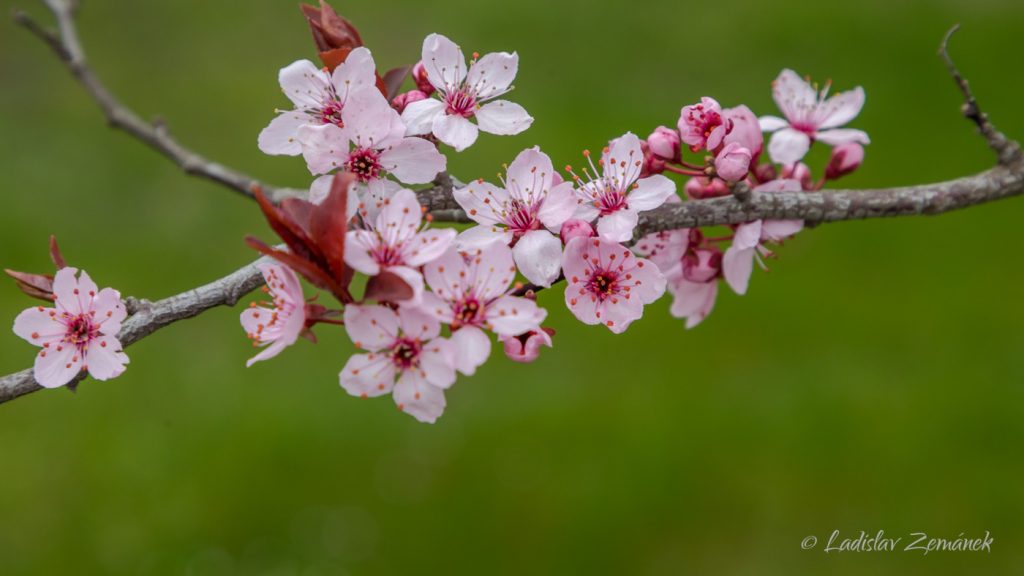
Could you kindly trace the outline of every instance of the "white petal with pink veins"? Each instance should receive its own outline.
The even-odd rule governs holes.
[[[694,283],[680,280],[672,285],[670,289],[674,298],[670,311],[673,316],[686,319],[686,328],[691,329],[703,321],[713,308],[717,295],[718,283],[714,281],[703,283]]]
[[[808,135],[802,132],[789,128],[785,128],[774,133],[769,143],[768,149],[769,155],[773,162],[789,165],[797,162],[803,158],[809,150],[810,144],[810,139]]]
[[[759,127],[762,132],[773,132],[785,128],[789,126],[789,122],[784,119],[774,116],[767,115],[759,118],[758,121]]]
[[[349,153],[349,141],[344,131],[333,123],[319,126],[303,126],[298,133],[298,139],[302,148],[302,153],[310,172],[316,175],[324,174],[340,168],[347,162]]]
[[[666,287],[666,279],[657,266],[649,260],[639,258],[635,259],[634,267],[630,269],[629,259],[624,258],[627,272],[632,278],[619,279],[627,286],[632,285],[631,298],[638,298],[642,304],[649,304],[657,300],[664,294]]]
[[[86,354],[85,360],[90,376],[97,380],[106,380],[114,378],[123,373],[129,360],[126,354],[121,350],[121,346],[117,339],[109,336],[101,336],[90,341]]]
[[[510,243],[515,236],[512,232],[503,227],[481,224],[468,229],[459,234],[455,241],[455,245],[461,250],[467,251],[481,249],[486,247],[493,243],[498,242],[506,245]]]
[[[582,281],[586,276],[589,269],[588,260],[596,255],[595,243],[600,244],[597,239],[578,237],[570,240],[565,247],[562,259],[562,267],[564,275],[569,285],[566,290],[566,299],[576,280]]]
[[[804,221],[800,220],[763,220],[761,230],[761,238],[764,240],[778,242],[795,235],[803,229]]]
[[[446,404],[444,393],[442,389],[428,383],[424,377],[415,370],[404,371],[395,387],[393,395],[396,404],[400,410],[409,414],[421,422],[428,423],[433,423],[443,414]]]
[[[563,182],[551,187],[537,215],[546,228],[558,234],[565,221],[573,217],[579,203],[576,197],[573,184],[569,182]]]
[[[406,127],[398,113],[378,90],[367,90],[353,96],[343,109],[341,115],[345,126],[344,130],[349,139],[359,148],[381,149],[399,140],[405,133]]]
[[[640,211],[652,210],[661,206],[676,193],[676,187],[673,181],[662,175],[657,174],[639,180],[636,185],[627,195],[627,202],[631,210]]]
[[[353,94],[369,89],[376,89],[376,66],[370,50],[364,47],[358,47],[351,51],[342,63],[335,68],[331,76],[331,82],[340,99],[344,102]]]
[[[475,91],[478,100],[488,100],[498,96],[508,91],[517,74],[519,57],[517,53],[498,52],[487,54],[471,65],[465,83]]]
[[[865,101],[865,93],[861,87],[857,87],[852,90],[835,94],[819,105],[816,115],[816,126],[820,129],[826,129],[841,126],[852,120],[860,113]]]
[[[347,232],[344,250],[344,259],[346,264],[355,270],[371,276],[379,274],[381,269],[379,264],[373,256],[372,252],[379,242],[376,233],[365,230],[354,230]]]
[[[562,244],[559,238],[546,230],[533,230],[520,237],[513,249],[514,260],[519,270],[530,282],[546,288],[550,286],[559,275],[561,267]]]
[[[446,169],[446,157],[438,151],[435,145],[421,138],[411,137],[401,139],[398,143],[387,149],[381,154],[380,161],[384,168],[402,182],[409,184],[421,184],[430,182],[441,172]]]
[[[465,186],[453,191],[453,197],[471,219],[481,224],[492,224],[502,221],[501,211],[510,199],[509,193],[504,189],[482,181],[473,181]]]
[[[406,106],[401,116],[402,120],[406,125],[406,134],[411,136],[428,134],[432,132],[435,121],[445,113],[445,104],[439,100],[432,98],[428,98],[411,103]]]
[[[586,324],[591,325],[595,325],[601,323],[601,319],[597,316],[598,304],[596,298],[582,290],[582,283],[586,279],[580,278],[580,283],[573,283],[570,279],[570,284],[566,287],[565,296],[566,305],[577,319]]]
[[[422,210],[414,192],[407,189],[402,189],[397,192],[388,200],[384,204],[375,221],[375,228],[378,233],[383,236],[385,242],[392,247],[397,247],[403,242],[410,239],[416,235],[422,221]]]
[[[312,118],[304,112],[288,111],[279,114],[261,132],[258,137],[258,147],[263,153],[271,155],[289,155],[294,156],[302,153],[302,148],[297,138],[298,131],[301,127],[312,123]]]
[[[373,306],[349,304],[345,307],[344,314],[345,329],[356,348],[372,351],[378,351],[389,345],[397,338],[399,329],[399,320],[397,314],[390,309],[382,306]]]
[[[829,145],[834,146],[853,142],[865,145],[870,143],[870,139],[865,131],[854,129],[831,129],[817,132],[815,136],[817,140]]]
[[[67,327],[54,316],[50,314],[54,312],[54,308],[33,307],[23,311],[15,318],[13,329],[15,334],[34,345],[41,346],[47,342],[55,342],[61,340],[67,331]]]
[[[442,142],[453,147],[456,151],[460,152],[471,146],[477,140],[478,134],[477,126],[461,115],[453,114],[444,114],[436,117],[433,124],[433,134]]]
[[[287,97],[299,108],[319,108],[322,104],[322,100],[327,88],[328,80],[325,73],[308,60],[299,60],[280,70],[279,75],[280,86]]]
[[[515,336],[533,330],[540,330],[540,324],[547,316],[546,310],[539,308],[535,301],[525,298],[505,295],[487,304],[486,309],[486,319],[495,333],[502,336]]]
[[[516,270],[511,249],[503,243],[492,243],[473,257],[476,263],[471,284],[476,287],[478,297],[485,301],[496,298],[506,291],[514,279]]]
[[[362,209],[366,210],[369,221],[375,221],[382,207],[399,192],[404,189],[400,184],[391,180],[384,178],[378,178],[369,181],[366,185],[354,184],[350,190],[356,190],[360,191]]]
[[[625,193],[631,185],[640,175],[643,156],[640,140],[636,135],[630,132],[611,141],[607,150],[602,157],[605,164],[603,169],[605,177],[611,179],[617,189]]]
[[[437,295],[447,301],[453,301],[460,297],[471,285],[471,280],[468,269],[460,252],[453,247],[440,257],[424,266],[424,273],[426,281]]]
[[[722,267],[725,279],[734,292],[740,295],[744,295],[747,291],[753,267],[753,261],[755,253],[755,248],[739,249],[731,246],[725,253],[723,260]]]
[[[53,285],[53,292],[58,312],[66,312],[71,315],[78,315],[83,311],[82,303],[77,293],[79,289],[79,281],[75,276],[78,271],[76,268],[66,267],[57,271],[54,278]]]
[[[453,350],[453,357],[456,369],[461,373],[468,376],[474,375],[476,369],[487,360],[491,352],[491,341],[484,331],[474,326],[464,326],[453,332],[450,340]]]
[[[91,308],[96,312],[93,319],[100,327],[100,331],[104,334],[115,336],[120,332],[122,321],[127,317],[127,312],[118,291],[112,288],[105,288],[96,295]]]
[[[451,342],[444,338],[435,338],[424,344],[420,356],[420,367],[427,382],[442,389],[448,389],[456,381],[455,354]]]
[[[451,324],[454,320],[454,313],[450,303],[433,292],[424,292],[421,300],[420,309],[432,315],[439,321],[446,324]],[[431,276],[427,275],[428,283]]]
[[[784,69],[773,83],[773,97],[778,107],[790,122],[809,121],[811,116],[817,105],[817,94],[814,88],[792,70]]]
[[[399,323],[403,333],[407,336],[424,341],[431,340],[437,337],[440,333],[441,328],[440,323],[431,313],[418,307],[410,306],[400,306],[398,312]]]
[[[590,203],[578,203],[572,217],[573,218],[582,220],[586,222],[591,222],[600,215],[600,211]]]
[[[753,222],[741,224],[735,229],[732,246],[740,250],[751,249],[757,246],[760,242],[762,234],[762,221],[758,220]]]
[[[459,46],[446,37],[437,33],[428,35],[424,40],[421,55],[421,59],[429,81],[439,91],[448,92],[462,83],[466,77],[467,71],[465,58]]]
[[[541,151],[539,147],[535,146],[520,152],[508,167],[506,171],[506,182],[511,194],[520,201],[527,202],[531,197],[535,199],[551,187],[555,172],[549,156]]]
[[[641,318],[643,314],[643,304],[635,298],[628,298],[619,295],[612,296],[597,304],[597,316],[599,323],[604,324],[612,333],[619,334],[625,331],[633,321]]]
[[[48,388],[54,388],[62,386],[68,383],[81,371],[82,359],[74,345],[53,345],[40,351],[35,360],[33,374],[37,382],[42,386]]]
[[[442,229],[430,229],[419,233],[405,244],[403,251],[405,261],[409,266],[418,267],[438,258],[447,251],[454,241],[457,234],[456,230],[449,228]]]
[[[488,133],[498,135],[516,135],[528,129],[534,120],[521,105],[505,100],[495,100],[484,105],[475,112],[480,130]]]
[[[607,240],[614,242],[626,242],[631,239],[638,222],[638,216],[637,212],[631,209],[619,209],[617,211],[599,218],[597,226],[597,231],[601,238]]]
[[[396,367],[388,355],[380,353],[358,354],[350,356],[339,375],[340,384],[350,395],[364,397],[374,397],[384,395],[392,390],[396,374]]]

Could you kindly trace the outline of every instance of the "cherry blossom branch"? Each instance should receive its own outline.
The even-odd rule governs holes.
[[[129,311],[132,315],[124,322],[117,339],[126,347],[175,322],[196,316],[213,308],[221,306],[233,306],[243,297],[265,283],[255,261],[224,277],[202,286],[155,302],[150,302],[129,297],[125,299]],[[0,404],[30,393],[43,389],[36,381],[31,368],[0,377]],[[83,372],[73,380],[72,385],[85,378],[87,373]]]

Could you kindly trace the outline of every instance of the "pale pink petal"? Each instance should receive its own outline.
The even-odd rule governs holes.
[[[67,327],[57,320],[55,309],[39,306],[26,309],[15,318],[13,329],[15,334],[34,345],[41,346],[47,342],[59,341],[67,333]]]
[[[638,298],[642,304],[649,304],[657,300],[664,294],[666,287],[666,279],[657,266],[649,260],[641,258],[635,258],[635,266],[629,273],[633,277],[629,280],[623,280],[626,284],[633,283],[630,293],[631,298]],[[622,259],[626,269],[628,270],[634,257],[631,255]]]
[[[712,311],[717,295],[718,283],[714,281],[703,283],[694,283],[683,280],[679,280],[670,287],[674,298],[670,311],[673,316],[686,319],[686,328],[690,329],[699,324]]]
[[[599,216],[600,210],[591,204],[587,203],[579,202],[571,218],[581,220],[585,222],[591,222]]]
[[[801,220],[763,220],[761,228],[761,239],[767,241],[779,242],[796,234],[802,230],[805,222]]]
[[[55,344],[40,351],[36,356],[33,374],[37,382],[42,386],[48,388],[54,388],[62,386],[68,383],[81,371],[83,358],[79,355],[75,346]]]
[[[79,272],[76,268],[66,267],[57,271],[54,277],[53,290],[56,306],[58,312],[66,312],[71,315],[77,315],[83,313],[82,301],[79,294],[79,282],[75,275]]]
[[[733,239],[732,246],[740,250],[752,249],[760,243],[762,232],[762,221],[758,220],[753,222],[741,224],[736,228]]]
[[[401,181],[408,184],[421,184],[431,182],[439,172],[444,171],[446,167],[446,157],[438,151],[435,145],[421,138],[410,137],[403,139],[382,153],[380,159],[382,166],[396,178]]]
[[[808,120],[808,116],[815,108],[817,104],[817,93],[809,84],[792,70],[784,69],[773,83],[773,97],[777,105],[787,119],[793,122]]]
[[[599,236],[603,239],[615,242],[626,242],[631,239],[638,222],[638,216],[637,212],[631,209],[620,209],[613,213],[599,218],[597,225],[597,229]]]
[[[90,341],[86,352],[85,365],[91,377],[101,381],[115,378],[124,372],[125,366],[129,361],[127,355],[122,351],[120,342],[116,338],[109,336],[100,336]]]
[[[465,58],[459,46],[446,37],[435,33],[426,37],[423,43],[421,55],[421,60],[429,82],[438,90],[444,92],[450,92],[462,83],[466,76],[467,71]]]
[[[567,306],[576,318],[585,324],[592,325],[600,324],[601,320],[598,314],[598,303],[596,299],[590,295],[585,293],[580,285],[570,280],[565,292],[565,300]]]
[[[352,230],[346,233],[346,240],[344,248],[344,259],[346,264],[355,270],[371,276],[379,274],[381,269],[379,264],[372,255],[372,252],[379,242],[375,233],[365,230]]]
[[[440,322],[446,324],[451,324],[454,320],[454,313],[449,302],[432,292],[424,292],[421,300],[420,309],[434,316]]]
[[[407,129],[398,112],[392,108],[387,99],[377,90],[365,90],[351,97],[341,113],[344,124],[344,132],[357,148],[368,149],[379,149],[387,146],[401,138]]]
[[[421,266],[440,257],[453,243],[457,234],[457,230],[450,228],[432,229],[423,231],[407,242],[403,249],[404,258],[407,265],[415,267]]]
[[[551,186],[555,172],[549,156],[541,151],[539,147],[535,146],[520,152],[506,170],[506,183],[511,195],[518,200],[525,202],[541,197]]]
[[[613,296],[596,305],[596,315],[600,323],[604,325],[613,333],[619,334],[625,331],[633,321],[641,318],[643,314],[643,304],[635,298],[626,298]]]
[[[857,143],[865,145],[870,143],[870,139],[867,134],[863,131],[855,129],[831,129],[829,130],[820,131],[815,134],[815,138],[822,143],[832,146],[836,146],[849,143]]]
[[[314,204],[318,205],[326,199],[330,191],[334,179],[334,175],[324,175],[315,179],[310,187],[309,194],[309,201]],[[366,196],[367,194],[364,186],[351,185],[347,197],[347,212],[350,218],[355,217],[361,200],[361,196]]]
[[[754,192],[798,192],[802,190],[802,186],[800,181],[792,178],[781,178],[772,180],[758,186],[753,189]]]
[[[562,259],[562,265],[563,273],[567,281],[570,285],[574,283],[574,279],[579,279],[585,277],[588,269],[587,260],[584,256],[588,254],[588,249],[595,243],[600,244],[599,240],[583,237],[577,237],[570,240],[565,246]],[[567,298],[570,291],[568,287],[566,290]]]
[[[331,76],[331,82],[341,101],[345,103],[351,95],[369,89],[376,89],[376,65],[369,49],[361,46],[351,51],[343,62],[335,68]]]
[[[679,271],[681,265],[681,261],[689,246],[689,229],[679,229],[658,233],[650,234],[640,239],[633,248],[636,253],[651,260],[666,277]]]
[[[302,148],[297,138],[298,132],[301,127],[311,123],[311,117],[306,113],[295,111],[287,111],[279,114],[261,132],[258,137],[258,147],[263,153],[271,155],[289,155],[293,156],[301,154]]]
[[[516,135],[528,129],[534,120],[521,105],[505,100],[496,100],[483,105],[475,114],[479,125],[479,129],[490,134],[501,135]]]
[[[349,141],[344,131],[333,123],[319,126],[302,126],[298,133],[298,139],[302,148],[302,153],[310,172],[316,175],[324,174],[340,168],[347,162],[349,151]]]
[[[445,115],[436,116],[433,126],[433,134],[442,142],[454,148],[458,153],[474,144],[478,136],[478,130],[477,126],[461,115]]]
[[[475,90],[478,100],[488,100],[507,92],[515,78],[518,68],[518,53],[497,52],[487,54],[471,65],[466,80],[466,84]]]
[[[477,225],[459,234],[455,241],[455,245],[461,250],[466,251],[481,249],[495,242],[499,242],[508,245],[514,239],[514,234],[505,228],[491,225]]]
[[[376,352],[390,345],[398,337],[399,327],[399,319],[397,314],[389,308],[382,306],[374,306],[350,304],[345,306],[344,315],[345,329],[356,348]]]
[[[835,94],[819,105],[816,115],[815,123],[819,130],[832,128],[844,125],[855,118],[861,110],[865,101],[865,93],[861,87],[857,87],[852,90]]]
[[[279,75],[280,86],[287,97],[299,108],[319,108],[327,89],[328,77],[325,73],[308,60],[299,60],[280,70]]]
[[[486,319],[491,328],[496,334],[504,336],[513,336],[540,328],[540,323],[547,317],[547,312],[538,306],[535,301],[523,297],[507,296],[502,296],[486,306]]]
[[[454,190],[453,195],[456,201],[463,209],[471,219],[481,224],[493,224],[502,221],[501,211],[510,199],[509,193],[504,189],[483,181],[478,180],[469,183],[464,187]]]
[[[360,211],[365,211],[368,221],[374,222],[387,201],[391,199],[399,192],[404,189],[399,183],[383,178],[378,178],[369,181],[365,186],[365,189],[361,189],[359,183],[354,184],[351,189],[357,190],[362,197],[360,205]]]
[[[727,282],[734,292],[740,295],[744,295],[747,291],[753,267],[753,261],[755,253],[755,248],[737,249],[735,245],[727,249],[724,255],[722,264],[724,276]]]
[[[408,104],[403,111],[401,116],[402,120],[406,125],[406,134],[411,136],[414,135],[423,135],[431,133],[434,125],[437,119],[444,115],[445,111],[445,103],[431,97]]]
[[[774,133],[769,143],[768,151],[772,161],[781,164],[792,164],[799,161],[805,156],[809,149],[811,141],[808,135],[802,132],[789,128],[785,128]]]
[[[480,250],[473,258],[475,266],[472,273],[471,284],[475,286],[477,295],[486,302],[497,297],[506,291],[515,277],[516,269],[511,249],[503,243],[495,242]]]
[[[408,300],[400,301],[402,304],[413,305],[419,305],[424,289],[424,280],[422,274],[417,270],[407,266],[390,266],[385,269],[388,273],[395,275],[408,285],[412,291],[412,295]]]
[[[603,156],[604,166],[603,170],[605,176],[610,178],[619,189],[626,192],[632,184],[639,177],[643,160],[643,152],[639,138],[634,134],[630,132],[610,142],[608,150]]]
[[[428,423],[433,423],[442,415],[446,405],[444,394],[442,389],[427,382],[423,375],[413,369],[402,374],[394,388],[393,398],[396,404],[400,410],[409,414],[421,422]]]
[[[112,288],[105,288],[96,295],[91,307],[95,313],[93,320],[100,326],[100,330],[103,334],[115,336],[120,332],[122,322],[127,317],[127,312],[118,291]]]
[[[650,210],[660,207],[671,197],[676,194],[676,187],[674,182],[661,174],[640,179],[627,195],[627,202],[630,209],[638,212]]]
[[[385,353],[373,353],[369,354],[357,354],[350,357],[339,375],[340,384],[350,395],[360,397],[376,397],[390,392],[393,387],[396,374],[396,368],[390,357]]]
[[[468,269],[462,256],[459,251],[452,247],[440,257],[424,266],[424,273],[426,281],[438,296],[448,301],[453,301],[459,298],[471,285],[471,280]]]
[[[400,306],[398,310],[398,318],[401,329],[405,335],[423,341],[431,340],[437,337],[440,333],[441,328],[440,323],[434,315],[425,310],[415,306]]]
[[[789,126],[789,122],[784,119],[774,116],[767,115],[769,116],[763,116],[758,119],[760,130],[764,132],[772,132],[783,129]]]
[[[558,234],[562,225],[573,216],[579,203],[576,197],[572,182],[563,182],[551,187],[537,215],[546,228]]]
[[[456,369],[461,373],[468,376],[474,375],[476,369],[487,360],[491,352],[491,341],[483,330],[474,326],[464,326],[453,332],[450,340],[453,350],[453,357]]]
[[[388,244],[394,246],[400,242],[412,238],[417,232],[422,222],[423,214],[422,209],[414,192],[408,189],[401,189],[386,201],[375,221],[376,231],[383,236]]]
[[[456,364],[454,347],[448,339],[442,338],[435,338],[424,344],[420,356],[420,366],[423,376],[429,384],[444,389],[449,388],[456,381]]]
[[[547,288],[558,278],[561,267],[562,245],[560,238],[545,230],[533,230],[522,236],[517,242],[513,249],[514,260],[521,273],[532,283]]]

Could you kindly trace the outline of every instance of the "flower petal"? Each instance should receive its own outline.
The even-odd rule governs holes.
[[[624,193],[628,192],[631,185],[639,178],[643,162],[643,153],[639,138],[631,132],[611,141],[606,153],[602,156],[604,163],[603,171],[606,178],[610,179],[617,188]]]
[[[127,316],[127,312],[119,292],[112,288],[104,288],[95,297],[92,304],[92,308],[95,313],[94,320],[100,327],[100,331],[105,335],[115,336],[120,332],[122,323]]]
[[[732,245],[724,254],[722,267],[725,279],[734,292],[740,295],[744,295],[747,291],[753,267],[753,261],[755,253],[755,248],[749,248],[739,249]]]
[[[484,331],[474,326],[464,326],[453,332],[450,340],[453,351],[453,356],[456,370],[465,375],[470,376],[474,374],[477,368],[487,360],[491,352],[491,341]]]
[[[396,366],[386,354],[377,353],[357,354],[350,357],[339,375],[340,386],[353,396],[364,397],[373,397],[380,396],[389,392],[393,389],[396,372]]]
[[[441,328],[440,323],[435,316],[419,307],[411,306],[401,306],[398,310],[398,320],[402,331],[406,336],[425,341],[431,340],[437,337],[440,333]]]
[[[857,116],[863,107],[865,100],[865,94],[862,87],[857,87],[851,90],[835,94],[819,105],[816,115],[815,123],[819,130],[837,127],[846,124]]]
[[[306,125],[299,129],[298,138],[309,171],[315,175],[325,174],[341,167],[347,162],[349,151],[349,140],[344,131],[333,123],[319,126]]]
[[[514,236],[512,232],[502,227],[487,225],[477,225],[459,234],[455,241],[455,244],[459,250],[468,251],[481,249],[495,242],[499,242],[508,245],[513,240]]]
[[[453,195],[456,201],[463,209],[471,219],[481,224],[494,224],[502,221],[501,212],[510,200],[510,195],[506,190],[480,180],[476,180],[459,189],[453,190]]]
[[[42,346],[45,342],[58,341],[67,333],[67,327],[57,319],[58,317],[54,309],[39,306],[26,309],[17,316],[14,322],[13,329],[14,333],[35,346]]]
[[[436,117],[433,124],[433,134],[442,142],[454,148],[458,153],[473,145],[477,139],[479,133],[477,126],[461,115],[454,115],[444,114]]]
[[[769,143],[768,149],[770,158],[774,162],[787,165],[795,163],[802,159],[809,150],[811,141],[807,134],[790,128],[785,128],[774,133]]]
[[[517,53],[498,52],[487,54],[471,65],[465,83],[474,90],[478,100],[488,100],[498,96],[508,91],[517,74],[519,57]]]
[[[467,71],[465,58],[459,46],[443,35],[434,33],[425,38],[422,47],[421,58],[428,81],[438,90],[444,92],[451,92],[460,85],[466,77]]]
[[[775,116],[767,115],[768,116],[763,116],[758,119],[759,127],[762,132],[773,132],[785,128],[789,126],[789,122],[784,119]]]
[[[544,196],[547,190],[551,188],[554,174],[554,169],[550,157],[541,151],[539,147],[535,146],[520,152],[506,170],[506,183],[511,197],[525,203],[532,203]]]
[[[620,209],[608,215],[600,217],[597,224],[597,232],[602,239],[608,240],[614,242],[626,242],[631,239],[638,222],[638,216],[637,212],[631,209]]]
[[[627,201],[630,209],[639,212],[658,208],[676,193],[676,187],[674,182],[661,174],[640,179],[632,190],[627,194]]]
[[[381,155],[380,160],[384,168],[400,181],[409,184],[421,184],[430,182],[441,172],[446,169],[446,157],[438,151],[435,145],[421,138],[411,137],[401,139],[398,143],[385,150]]]
[[[479,129],[490,134],[501,135],[516,135],[528,129],[534,120],[521,105],[505,100],[496,100],[483,105],[475,114],[479,125]]]
[[[539,330],[541,322],[546,318],[548,312],[538,306],[535,301],[527,298],[505,295],[487,304],[486,311],[486,318],[492,330],[500,336],[513,336],[533,330]]]
[[[779,108],[790,122],[798,122],[809,120],[808,116],[812,113],[817,104],[817,94],[813,87],[792,70],[784,69],[772,83],[774,100]]]
[[[371,276],[379,274],[381,269],[379,264],[372,255],[373,250],[378,244],[377,236],[373,232],[365,230],[351,230],[346,233],[346,240],[344,248],[344,260],[346,264],[355,270]]]
[[[82,369],[82,359],[75,346],[61,345],[57,344],[42,350],[36,355],[33,373],[35,379],[42,386],[48,388],[54,388],[62,386],[71,381]]]
[[[421,266],[440,257],[453,243],[458,232],[450,227],[443,229],[430,229],[419,233],[405,245],[403,252],[406,264],[415,267]]]
[[[420,367],[427,382],[442,389],[446,389],[453,385],[456,379],[455,354],[452,343],[446,338],[435,338],[423,345],[420,357]]]
[[[831,130],[820,131],[815,134],[815,138],[822,143],[834,146],[853,142],[865,145],[870,143],[870,139],[867,134],[863,131],[855,129],[829,129]]]
[[[345,329],[356,348],[375,352],[387,347],[398,338],[399,328],[399,318],[396,312],[387,307],[376,305],[362,305],[350,304],[345,307],[344,314]]]
[[[508,288],[515,277],[516,269],[511,249],[503,243],[495,242],[481,249],[472,257],[473,263],[471,267],[471,283],[476,289],[477,296],[485,301],[489,301],[503,294]]]
[[[101,381],[115,378],[124,372],[125,366],[129,361],[128,357],[122,350],[122,346],[116,338],[109,336],[100,336],[90,341],[86,352],[85,363],[91,377]]]
[[[521,273],[532,283],[547,288],[558,278],[561,268],[562,244],[559,238],[546,230],[533,230],[520,237],[513,249],[514,260]]]
[[[364,90],[376,89],[376,66],[370,50],[364,47],[358,47],[351,51],[342,63],[336,67],[331,75],[331,82],[341,102],[346,103],[349,97]]]
[[[325,73],[308,60],[299,60],[280,70],[279,75],[279,82],[283,92],[298,108],[318,108],[322,106],[322,102],[328,86],[328,77]]]
[[[672,284],[670,288],[674,298],[670,311],[673,316],[686,319],[686,328],[691,329],[700,323],[711,311],[716,300],[718,285],[717,281],[702,283],[695,283],[680,279],[679,281]]]
[[[440,117],[445,114],[445,103],[431,97],[408,104],[403,111],[401,117],[406,126],[406,135],[423,135],[431,133],[435,122]]]
[[[537,215],[546,228],[556,233],[560,232],[561,227],[564,222],[572,218],[579,204],[575,194],[573,182],[563,182],[551,187]]]
[[[54,278],[53,287],[53,293],[58,313],[65,312],[73,316],[83,313],[82,301],[79,296],[79,281],[76,277],[78,270],[70,267],[66,267],[57,271]]]
[[[263,153],[271,155],[287,155],[294,156],[302,153],[302,148],[297,138],[298,132],[301,127],[311,123],[311,117],[303,112],[293,111],[287,111],[279,114],[261,132],[258,137],[258,147]]]
[[[400,411],[408,413],[421,422],[428,423],[433,423],[442,415],[446,405],[444,392],[441,388],[431,385],[422,374],[414,370],[408,370],[403,373],[394,388],[393,398]]]

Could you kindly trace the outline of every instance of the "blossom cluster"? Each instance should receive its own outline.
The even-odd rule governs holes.
[[[276,205],[256,191],[263,212],[285,246],[274,247],[250,237],[249,244],[269,257],[259,263],[269,301],[252,304],[240,315],[241,326],[259,352],[248,364],[272,358],[303,336],[314,341],[317,324],[343,325],[356,350],[339,371],[340,387],[361,398],[391,395],[398,408],[423,422],[434,422],[445,411],[445,394],[460,374],[470,376],[491,356],[494,339],[514,362],[533,362],[553,342],[554,330],[544,324],[548,312],[537,303],[538,293],[564,286],[564,304],[579,321],[621,334],[667,291],[672,297],[671,314],[694,328],[712,311],[721,281],[738,294],[746,293],[755,263],[763,267],[773,248],[801,231],[804,222],[761,220],[712,229],[680,229],[640,235],[640,215],[669,204],[731,195],[744,188],[755,194],[790,194],[813,190],[860,167],[868,137],[863,131],[842,127],[856,117],[865,101],[862,88],[834,95],[785,69],[773,83],[773,96],[783,116],[756,116],[746,105],[724,108],[710,96],[682,107],[675,127],[659,126],[644,139],[631,132],[609,139],[596,155],[585,149],[582,167],[559,170],[539,145],[524,148],[493,182],[478,178],[455,188],[451,196],[473,224],[465,230],[436,227],[411,186],[433,183],[447,168],[446,151],[464,152],[476,143],[480,134],[519,135],[534,122],[523,106],[504,98],[512,91],[519,64],[517,53],[497,52],[466,59],[459,45],[437,33],[425,37],[419,63],[382,74],[352,25],[335,13],[323,18],[310,19],[324,68],[303,59],[280,70],[279,85],[293,108],[279,112],[258,136],[258,148],[267,154],[302,156],[311,175],[308,199],[287,199]],[[119,375],[127,360],[116,337],[126,310],[116,290],[97,290],[87,274],[63,267],[42,295],[54,299],[57,308],[30,308],[16,319],[15,333],[40,347],[35,376],[45,387],[67,384],[84,369],[99,380]],[[832,146],[830,159],[817,179],[803,159],[814,143]],[[332,309],[306,296],[301,278],[336,297],[342,309]],[[416,88],[401,93],[402,82],[410,72]],[[357,299],[352,286],[363,286]]]

